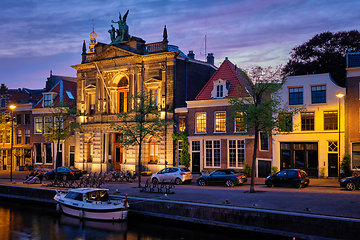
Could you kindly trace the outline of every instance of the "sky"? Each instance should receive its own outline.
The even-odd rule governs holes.
[[[214,53],[215,65],[219,66],[226,57],[240,68],[247,69],[254,66],[263,67],[285,65],[290,57],[291,49],[307,41],[317,34],[327,31],[334,32],[360,29],[360,0],[198,0],[56,0],[0,0],[0,82],[11,88],[23,88],[42,89],[51,70],[53,75],[76,76],[76,72],[71,66],[81,63],[82,44],[84,40],[89,44],[89,36],[94,26],[98,42],[110,44],[109,30],[112,20],[117,21],[119,12],[123,15],[129,10],[127,21],[130,35],[142,38],[148,43],[162,41],[163,27],[167,26],[169,44],[176,45],[186,54],[191,50],[195,52],[195,59],[206,60],[205,47],[207,53]]]

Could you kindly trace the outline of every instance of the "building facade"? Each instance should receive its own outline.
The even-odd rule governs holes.
[[[337,98],[338,93],[345,95],[346,90],[338,85],[331,79],[330,74],[316,74],[312,75],[296,76],[287,77],[280,94],[283,103],[282,107],[299,107],[304,109],[300,113],[296,115],[291,119],[292,129],[291,133],[276,133],[273,137],[273,165],[280,169],[297,168],[305,170],[310,177],[337,177],[339,173],[339,148],[341,157],[345,152],[345,109],[344,98]]]
[[[204,62],[193,59],[193,55],[187,56],[175,46],[168,44],[166,27],[165,26],[162,41],[155,43],[146,44],[143,39],[132,36],[127,41],[119,41],[112,36],[112,44],[96,43],[94,53],[86,53],[86,45],[83,46],[82,63],[71,67],[77,70],[77,108],[81,113],[77,120],[82,126],[82,130],[76,133],[75,160],[75,166],[79,168],[94,172],[113,170],[135,170],[137,165],[137,146],[129,146],[125,148],[117,140],[122,133],[115,131],[112,124],[121,124],[116,113],[125,112],[132,108],[132,103],[128,97],[137,94],[143,89],[151,94],[161,113],[163,118],[169,121],[174,121],[174,107],[179,106],[185,106],[185,101],[195,98],[196,94],[217,69],[213,64],[213,55],[209,56],[209,62]],[[170,126],[165,130],[162,139],[155,139],[151,137],[145,140],[142,150],[142,170],[154,172],[174,164],[174,146],[172,136],[174,126]]]

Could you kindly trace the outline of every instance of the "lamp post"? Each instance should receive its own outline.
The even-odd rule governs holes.
[[[10,105],[11,113],[11,152],[10,156],[11,155],[10,172],[10,182],[12,182],[12,177],[13,161],[13,140],[14,142],[13,133],[13,121],[14,123],[13,110],[17,107],[14,105]]]
[[[340,148],[340,127],[341,129],[340,120],[341,119],[340,110],[341,107],[340,102],[341,98],[345,96],[344,94],[339,92],[339,93],[336,94],[336,98],[337,96],[339,100],[339,104],[338,121],[339,136],[338,147],[338,179],[339,183],[341,179],[340,172],[340,165],[341,161]]]

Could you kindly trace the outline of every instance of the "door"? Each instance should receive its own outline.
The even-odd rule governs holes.
[[[328,176],[331,177],[338,177],[338,154],[336,153],[328,153]]]
[[[267,161],[259,160],[258,163],[258,178],[265,178],[270,175],[271,171],[271,161]]]
[[[74,166],[75,152],[75,146],[70,146],[70,158],[69,156],[70,160],[70,166]]]
[[[122,160],[123,156],[123,150],[122,146],[119,145],[115,145],[115,171],[120,171],[121,169],[121,165],[123,158]]]
[[[192,155],[192,173],[198,174],[199,172],[200,174],[200,152],[193,152]]]

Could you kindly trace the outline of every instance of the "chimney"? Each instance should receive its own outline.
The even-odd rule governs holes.
[[[192,50],[190,50],[187,56],[191,59],[194,59],[195,55]]]
[[[207,63],[209,63],[213,65],[214,65],[214,58],[213,53],[208,53],[207,59]]]

